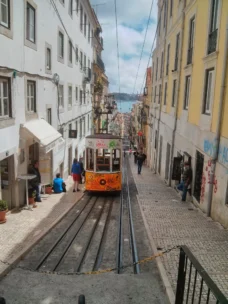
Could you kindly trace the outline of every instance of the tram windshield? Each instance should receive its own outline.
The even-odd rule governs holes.
[[[113,150],[105,149],[97,149],[95,150],[87,147],[86,152],[86,157],[87,161],[86,164],[86,168],[88,171],[105,172],[116,172],[120,171],[121,166],[121,153],[120,149],[111,149]],[[93,167],[96,162],[96,168]]]

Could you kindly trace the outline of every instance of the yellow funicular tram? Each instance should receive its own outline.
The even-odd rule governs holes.
[[[85,142],[86,149],[85,176],[85,186],[86,190],[91,191],[121,191],[122,179],[121,169],[122,165],[122,141],[121,137],[108,134],[94,134],[86,137]]]

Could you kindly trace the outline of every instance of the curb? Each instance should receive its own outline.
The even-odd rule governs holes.
[[[174,304],[175,302],[175,295],[173,289],[169,280],[165,269],[160,257],[159,257],[154,260],[156,261],[160,276],[163,282],[168,299],[170,303],[170,304]],[[141,205],[139,197],[139,193],[137,185],[134,174],[133,175],[131,164],[130,166],[132,175],[137,189],[138,195],[136,195],[138,203],[141,213],[145,227],[148,238],[153,254],[157,254],[159,253],[156,246],[155,242],[150,232],[149,225],[144,214],[144,212]]]
[[[0,280],[2,280],[15,266],[39,241],[48,234],[49,231],[54,228],[63,217],[72,210],[75,205],[82,199],[85,194],[86,193],[82,192],[80,197],[66,210],[50,224],[50,226],[44,230],[39,234],[33,238],[33,242],[31,243],[20,252],[19,255],[7,261],[7,264],[9,263],[11,265],[4,265],[3,265],[3,269],[0,273]],[[5,270],[4,267],[4,266],[5,266]]]
[[[174,304],[175,302],[175,295],[173,291],[172,287],[168,278],[167,274],[160,257],[159,257],[155,259],[157,264],[158,269],[166,291],[170,304]],[[145,227],[150,244],[152,250],[155,255],[159,253],[150,232],[149,226],[144,214],[139,198],[138,194],[137,197],[137,198],[141,213]]]

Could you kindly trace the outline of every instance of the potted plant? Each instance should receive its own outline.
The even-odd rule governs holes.
[[[45,186],[45,193],[48,194],[52,194],[52,187],[53,187],[51,183]]]
[[[6,213],[8,210],[8,205],[6,201],[4,200],[0,200],[0,224],[5,223],[6,221]]]
[[[30,190],[28,191],[29,197],[28,196],[29,200],[29,205],[33,205],[34,209],[36,206],[35,199],[36,195],[36,191],[32,189],[28,189]]]

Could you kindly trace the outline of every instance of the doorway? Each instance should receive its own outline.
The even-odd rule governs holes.
[[[75,148],[75,157],[78,161],[78,148]]]
[[[62,162],[59,167],[59,172],[61,177],[63,178],[64,174],[64,166],[63,162]]]
[[[171,146],[168,142],[167,144],[166,157],[166,165],[165,174],[165,178],[167,181],[169,177],[170,163],[170,158]]]
[[[72,160],[72,145],[69,149],[68,147],[68,174],[71,175]]]
[[[201,191],[202,181],[203,172],[204,162],[204,155],[198,151],[196,151],[196,160],[195,177],[194,190],[194,194],[193,194],[197,201],[200,202]]]
[[[162,135],[161,137],[160,135],[160,140],[159,155],[159,164],[158,171],[160,175],[161,173],[161,168],[162,154],[163,139]]]
[[[13,196],[12,189],[13,191],[14,172],[14,155],[10,155],[12,156],[6,158],[1,161],[0,162],[0,171],[1,177],[0,175],[1,185],[1,199],[7,201],[8,207],[8,209],[12,209],[14,207],[13,200]]]
[[[31,163],[36,160],[38,161],[39,159],[39,144],[37,143],[35,143],[29,146],[29,164],[33,164]]]

